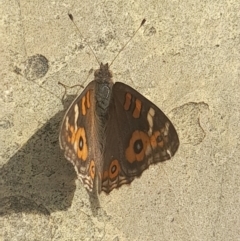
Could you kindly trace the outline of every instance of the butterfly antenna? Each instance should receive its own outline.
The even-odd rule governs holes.
[[[68,15],[71,21],[72,21],[76,28],[82,38],[84,38],[84,37],[80,30],[75,22],[73,18],[73,15],[70,13],[68,13]],[[100,62],[97,57],[91,46],[88,42],[87,40],[86,43],[90,49],[97,61],[100,66]]]
[[[142,26],[145,24],[146,20],[147,19],[143,19],[140,25],[129,40],[128,40],[120,50],[113,60],[112,61],[109,66],[110,67],[113,63],[115,60],[124,49],[128,44],[134,37]]]

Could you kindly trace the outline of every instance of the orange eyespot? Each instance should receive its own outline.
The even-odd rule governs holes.
[[[87,159],[88,155],[88,150],[86,136],[85,129],[83,128],[79,128],[76,133],[76,135],[74,143],[74,147],[77,152],[78,157],[84,161]]]
[[[118,160],[117,161],[116,159],[112,161],[110,166],[109,168],[108,175],[109,173],[109,178],[112,179],[116,178],[116,175],[117,177],[120,171],[120,166]]]
[[[107,178],[114,179],[118,176],[118,175],[121,169],[119,162],[117,159],[114,159],[111,163],[109,169],[105,171],[104,172],[102,178],[104,180],[109,179]]]
[[[164,140],[161,132],[159,131],[155,131],[151,137],[150,138],[150,143],[153,149],[154,149],[158,146],[162,148],[163,148],[164,144]]]
[[[145,133],[141,131],[135,130],[137,131],[134,131],[129,142],[129,145],[125,153],[126,159],[131,163],[133,163],[135,161],[143,161],[143,160],[145,156],[146,150],[149,145],[149,136]]]

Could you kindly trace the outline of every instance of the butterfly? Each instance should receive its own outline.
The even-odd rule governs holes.
[[[78,177],[82,182],[88,191],[92,192],[97,185],[98,193],[102,191],[108,193],[124,184],[130,183],[152,164],[170,159],[176,152],[179,146],[179,139],[176,131],[172,123],[160,109],[134,89],[127,85],[121,82],[114,83],[112,79],[112,72],[110,71],[108,63],[104,64],[101,63],[99,69],[94,72],[94,80],[90,82],[80,95],[74,100],[66,112],[61,125],[59,139],[61,149],[63,149],[65,157],[73,164]],[[147,21],[144,18],[140,27]],[[70,19],[73,21],[73,16],[69,14]]]
[[[100,69],[96,70],[94,79],[72,103],[68,109],[63,119],[59,136],[60,146],[64,151],[65,156],[74,166],[78,177],[90,193],[93,189],[95,179],[98,179],[98,192],[104,191],[108,193],[124,184],[129,184],[153,163],[161,162],[170,159],[175,153],[179,146],[179,139],[176,131],[172,123],[160,109],[134,89],[123,83],[119,82],[113,83],[112,78],[112,74],[109,68],[108,64],[101,64]]]

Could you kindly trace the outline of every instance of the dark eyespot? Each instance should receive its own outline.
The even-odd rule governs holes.
[[[92,165],[91,168],[92,173],[95,173],[95,165]]]
[[[116,165],[113,165],[111,168],[111,173],[114,174],[115,173],[117,169]]]
[[[79,140],[79,147],[81,151],[83,148],[83,144],[84,146],[82,135]]]
[[[164,141],[163,140],[163,138],[161,134],[159,135],[158,135],[156,139],[157,143]]]
[[[134,144],[133,149],[134,147],[134,151],[137,155],[138,154],[142,151],[143,147],[143,143],[141,139],[139,139],[135,141]]]

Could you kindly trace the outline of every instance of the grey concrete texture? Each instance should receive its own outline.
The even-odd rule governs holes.
[[[1,53],[0,58],[0,165],[0,240],[52,240],[101,240],[106,241],[151,240],[240,240],[240,110],[240,90],[239,15],[240,3],[236,0],[216,1],[189,0],[183,1],[144,0],[130,1],[115,0],[95,1],[23,1],[0,1],[0,49]],[[70,86],[80,84],[84,86],[93,79],[93,71],[99,67],[97,62],[86,43],[91,45],[98,59],[103,63],[111,62],[139,25],[144,17],[147,21],[134,38],[119,56],[111,67],[115,81],[123,82],[131,86],[157,105],[172,121],[179,135],[181,145],[175,156],[171,160],[151,166],[130,184],[114,190],[108,195],[101,193],[98,197],[89,195],[76,176],[73,166],[65,159],[58,143],[59,127],[65,111],[76,93],[81,93],[81,88],[68,89],[68,94],[63,104],[61,100],[64,90],[58,81]],[[68,17],[70,11],[73,15],[76,23],[83,34],[82,38]]]

